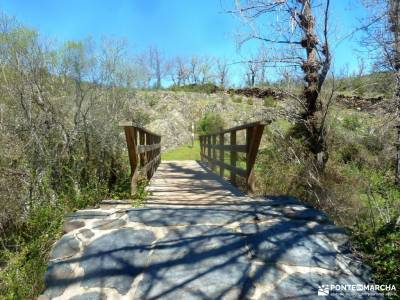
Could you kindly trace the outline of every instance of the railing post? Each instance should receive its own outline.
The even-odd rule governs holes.
[[[139,130],[139,143],[140,145],[144,145],[145,143],[145,133],[141,130]],[[145,153],[140,153],[139,158],[140,156],[140,167],[143,167],[145,164]]]
[[[216,167],[215,162],[214,164],[214,160],[216,160],[216,147],[215,149],[216,143],[216,135],[212,135],[212,147],[213,145],[212,152],[212,170],[215,171]]]
[[[212,166],[211,162],[210,158],[211,160],[211,137],[209,134],[207,137],[207,155],[208,165],[211,166]]]
[[[203,136],[199,136],[200,150],[200,160],[203,161],[204,159],[204,153],[203,149],[204,145],[203,140]]]
[[[246,134],[247,153],[246,156],[246,181],[247,189],[252,192],[255,190],[255,181],[254,166],[259,146],[261,141],[262,135],[264,128],[264,124],[259,124],[255,126],[247,129]]]
[[[152,151],[150,150],[148,151],[146,151],[147,159],[146,163],[149,162],[151,162],[153,160]],[[152,135],[147,134],[146,137],[146,145],[152,146]],[[148,167],[147,175],[147,179],[150,180],[152,176],[152,173],[153,163],[149,169]]]
[[[138,168],[137,167],[138,163],[137,150],[137,132],[135,128],[131,126],[125,126],[124,129],[128,149],[128,153],[131,169],[131,192],[133,195],[136,191],[137,185]]]
[[[224,163],[224,133],[221,133],[219,136],[219,142],[221,149],[220,147],[219,156],[219,160]],[[224,167],[221,165],[219,168],[220,175],[223,179],[224,175]]]
[[[230,151],[230,162],[231,166],[236,167],[237,156],[237,152],[235,151]],[[236,144],[236,131],[231,131],[230,134],[230,142],[231,146],[235,146]],[[234,172],[230,171],[230,180],[232,184],[236,186],[236,175]]]
[[[152,151],[150,150],[146,152],[147,156],[147,160],[148,162],[152,161],[153,158]],[[146,135],[146,145],[151,145],[152,143],[152,136],[150,135]],[[153,165],[147,170],[147,177],[148,181],[150,179],[152,175],[152,171]]]

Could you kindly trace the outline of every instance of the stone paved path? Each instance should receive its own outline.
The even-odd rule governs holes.
[[[162,162],[150,186],[151,195],[143,208],[132,208],[130,204],[122,201],[104,201],[99,209],[81,210],[67,217],[64,226],[65,235],[54,245],[46,275],[46,288],[43,298],[80,300],[88,299],[322,299],[316,295],[320,285],[341,284],[364,284],[368,282],[368,270],[348,252],[348,239],[344,231],[330,223],[322,212],[307,207],[291,197],[249,198],[194,161]],[[331,295],[327,299],[357,299],[358,293],[346,292],[345,296]]]

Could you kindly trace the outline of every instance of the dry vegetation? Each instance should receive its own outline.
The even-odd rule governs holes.
[[[35,296],[43,290],[43,274],[46,264],[47,254],[52,243],[60,235],[60,225],[64,214],[75,209],[95,205],[98,200],[123,190],[124,183],[129,177],[124,149],[124,142],[117,124],[119,120],[133,113],[126,103],[135,95],[129,87],[130,73],[126,71],[126,62],[121,54],[123,49],[119,43],[104,43],[101,47],[94,49],[90,42],[68,42],[59,47],[51,47],[36,32],[18,24],[15,20],[2,16],[0,20],[0,60],[1,64],[0,91],[0,127],[0,208],[0,294],[7,298],[18,299]]]

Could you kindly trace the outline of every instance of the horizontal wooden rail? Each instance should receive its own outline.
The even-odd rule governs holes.
[[[149,151],[155,150],[161,147],[161,144],[159,143],[155,144],[149,145],[141,145],[137,146],[138,151],[139,153],[143,153]]]
[[[161,136],[154,133],[142,127],[136,125],[132,122],[124,121],[119,123],[120,126],[124,128],[127,143],[129,159],[131,168],[131,193],[134,194],[137,189],[137,182],[140,175],[145,176],[149,181],[160,164],[161,158]]]
[[[152,135],[156,136],[161,137],[161,136],[148,130],[145,128],[136,124],[135,122],[129,121],[121,121],[120,123],[119,121],[119,126],[122,127],[129,127],[129,126],[137,128],[141,130],[141,131],[150,135]]]
[[[207,162],[211,169],[215,171],[218,166],[220,176],[224,177],[224,171],[227,170],[230,172],[230,180],[233,185],[237,186],[237,176],[245,178],[246,184],[246,189],[253,192],[255,187],[254,172],[254,166],[264,128],[267,123],[258,122],[254,122],[223,130],[222,131],[206,135],[199,136],[200,142],[200,152],[201,160]],[[238,153],[245,153],[246,157],[246,170],[237,166],[238,158]],[[244,144],[237,144],[237,132],[245,129],[245,137]],[[225,151],[230,153],[230,163],[225,162]],[[224,136],[229,134],[229,143],[226,143],[228,139]],[[217,158],[217,150],[219,150],[219,154]]]
[[[231,166],[231,165],[216,159],[209,158],[209,157],[205,155],[204,158],[212,163],[212,164],[217,166],[228,170],[236,175],[238,175],[242,177],[245,177],[246,175],[246,170],[237,167]]]
[[[213,149],[221,150],[226,151],[230,151],[246,153],[247,151],[247,145],[227,145],[217,144],[215,145],[210,145],[210,148]]]

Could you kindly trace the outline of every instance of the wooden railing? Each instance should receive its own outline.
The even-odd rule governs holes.
[[[206,161],[212,170],[215,172],[218,166],[220,176],[223,177],[225,170],[230,171],[230,182],[237,187],[237,175],[245,179],[245,185],[247,190],[252,191],[254,190],[254,166],[258,150],[265,125],[265,123],[259,122],[254,122],[224,130],[216,133],[199,136],[200,142],[200,155],[202,161]],[[238,165],[238,153],[245,153],[245,161],[246,169],[241,168]],[[238,144],[237,137],[237,132],[245,131],[243,140],[244,144]],[[225,163],[225,152],[229,152],[229,163]],[[229,134],[229,140],[224,136]]]
[[[150,180],[160,163],[161,159],[161,136],[151,132],[141,127],[134,124],[133,122],[124,121],[119,123],[119,126],[124,127],[131,170],[131,193],[134,194],[137,189],[137,182],[140,176],[146,176],[147,179]]]

